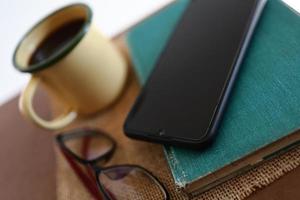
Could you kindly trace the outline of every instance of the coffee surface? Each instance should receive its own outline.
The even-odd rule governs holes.
[[[47,35],[41,42],[36,49],[29,60],[29,66],[35,64],[36,64],[50,57],[56,52],[63,48],[67,44],[68,44],[81,29],[84,23],[84,19],[77,19],[66,23]]]

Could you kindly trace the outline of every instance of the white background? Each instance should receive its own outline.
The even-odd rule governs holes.
[[[17,94],[25,85],[28,80],[28,75],[19,72],[15,70],[12,64],[12,55],[16,45],[25,32],[41,18],[50,12],[64,5],[74,2],[74,0],[1,0],[0,3],[0,105],[2,104]],[[83,2],[89,4],[93,10],[94,14],[94,21],[99,28],[109,37],[113,36],[164,5],[165,5],[173,0],[84,0]],[[300,12],[300,0],[283,0],[295,9]]]

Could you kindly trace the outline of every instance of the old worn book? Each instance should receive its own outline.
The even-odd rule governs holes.
[[[257,165],[298,145],[300,138],[300,133],[295,131],[300,128],[300,38],[300,18],[298,13],[279,0],[269,0],[257,28],[246,57],[240,71],[239,76],[217,137],[212,146],[200,151],[193,151],[165,145],[165,152],[175,183],[188,192],[195,194],[206,190],[252,168]],[[127,43],[136,73],[142,85],[147,79],[176,24],[188,3],[188,0],[180,0],[175,2],[131,29],[127,35]]]

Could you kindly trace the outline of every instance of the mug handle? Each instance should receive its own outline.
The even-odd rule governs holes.
[[[40,80],[36,77],[32,76],[29,82],[22,93],[20,98],[19,101],[19,108],[22,114],[27,118],[37,125],[43,128],[50,130],[56,130],[64,128],[66,126],[76,119],[77,115],[77,113],[73,111],[67,111],[69,112],[63,114],[57,118],[53,120],[49,121],[43,119],[37,115],[33,108],[32,101],[34,95]]]

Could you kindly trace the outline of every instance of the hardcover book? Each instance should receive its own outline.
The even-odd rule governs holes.
[[[175,183],[189,193],[195,194],[204,191],[229,179],[257,165],[298,145],[300,140],[300,133],[295,131],[300,127],[300,37],[300,18],[298,13],[279,0],[269,0],[262,15],[241,68],[238,78],[216,138],[211,146],[199,151],[189,150],[171,146],[164,146],[165,152]],[[127,43],[136,73],[141,84],[145,83],[163,49],[189,1],[185,0],[178,0],[134,27],[127,34]]]

